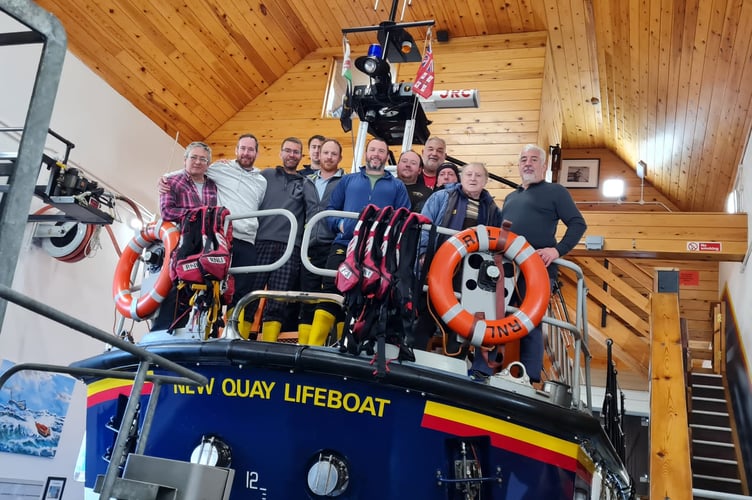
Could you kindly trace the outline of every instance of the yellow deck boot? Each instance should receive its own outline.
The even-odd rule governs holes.
[[[245,308],[240,313],[238,318],[238,322],[237,329],[240,336],[245,339],[249,338],[252,328],[252,323],[244,320],[244,316]],[[233,314],[234,308],[228,308],[226,315],[226,320],[229,321]]]
[[[343,333],[344,329],[344,323],[345,322],[341,321],[336,323],[336,329],[337,341],[341,340],[342,338]]]
[[[262,341],[271,342],[276,342],[278,338],[279,334],[281,330],[281,322],[277,321],[268,321],[264,322],[263,321],[261,335],[262,333]]]
[[[304,324],[302,323],[298,325],[298,345],[307,345],[309,340],[310,333],[312,328],[312,324]]]
[[[325,343],[334,323],[335,319],[334,315],[322,309],[319,309],[315,311],[312,327],[310,333],[308,345],[314,345],[323,346]]]

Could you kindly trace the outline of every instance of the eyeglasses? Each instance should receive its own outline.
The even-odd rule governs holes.
[[[286,154],[297,155],[301,155],[301,151],[299,150],[287,148],[283,148],[281,151]]]
[[[207,157],[192,155],[188,157],[191,161],[197,161],[200,163],[208,163],[209,161],[209,159]]]

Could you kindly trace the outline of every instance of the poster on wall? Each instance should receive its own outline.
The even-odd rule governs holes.
[[[75,380],[69,376],[35,371],[21,371],[13,375],[0,390],[0,452],[23,454],[42,457],[53,458],[56,453],[65,418],[67,414],[74,387]],[[0,360],[0,375],[15,365],[7,360]]]

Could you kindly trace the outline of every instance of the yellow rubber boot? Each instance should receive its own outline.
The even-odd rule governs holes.
[[[298,345],[307,345],[309,340],[310,333],[312,328],[312,324],[304,324],[302,323],[298,325]]]
[[[322,309],[319,309],[315,311],[312,327],[310,333],[308,345],[314,345],[323,346],[325,343],[334,323],[335,319],[334,315]]]
[[[342,337],[344,329],[344,322],[341,321],[336,323],[336,331],[337,339],[338,341],[342,339]]]
[[[262,340],[268,342],[276,342],[278,338],[279,334],[281,330],[281,322],[277,321],[268,321],[264,322],[263,321],[261,335],[262,333]]]
[[[238,332],[242,338],[247,339],[249,338],[253,327],[252,323],[248,321],[245,321],[244,313],[246,312],[244,308],[240,313],[238,319]]]
[[[249,338],[252,328],[252,323],[248,322],[244,320],[244,314],[245,310],[242,310],[239,315],[238,319],[238,323],[237,327],[238,333],[242,338],[247,339]],[[226,321],[229,321],[233,314],[234,308],[228,308],[226,315]]]

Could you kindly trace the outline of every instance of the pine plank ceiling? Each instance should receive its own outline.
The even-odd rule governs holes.
[[[723,211],[727,194],[733,187],[751,126],[750,100],[752,96],[752,2],[723,0],[413,0],[396,6],[397,21],[435,20],[435,30],[448,30],[450,37],[547,31],[553,54],[552,61],[563,107],[562,148],[569,149],[608,147],[630,166],[641,160],[648,164],[648,180],[681,209],[687,211]],[[182,143],[207,137],[260,94],[307,54],[321,47],[339,47],[342,43],[341,28],[374,25],[389,18],[392,3],[372,0],[251,0],[39,0],[38,4],[58,17],[67,31],[70,50],[170,135],[179,132]],[[375,38],[373,34],[350,34],[352,45],[371,43]],[[424,28],[410,29],[416,40],[424,38]],[[437,72],[441,72],[439,49],[436,45]]]

